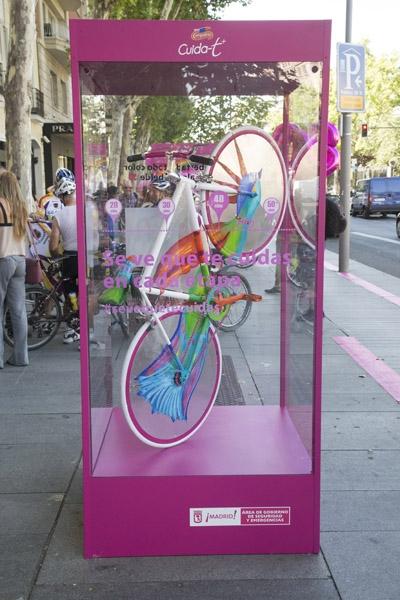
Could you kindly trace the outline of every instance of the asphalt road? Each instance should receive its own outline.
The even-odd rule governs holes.
[[[395,227],[395,218],[392,214],[384,218],[373,216],[368,220],[358,217],[350,217],[351,235],[350,258],[389,274],[400,278],[400,239],[397,237]],[[334,252],[338,253],[338,240],[327,240],[326,248]]]

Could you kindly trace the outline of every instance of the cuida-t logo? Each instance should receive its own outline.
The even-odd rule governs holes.
[[[204,26],[193,30],[191,34],[191,40],[199,43],[183,43],[178,46],[178,54],[182,56],[189,55],[208,55],[215,58],[220,56],[222,53],[222,47],[225,43],[226,40],[218,36],[214,41],[214,34],[210,26]]]

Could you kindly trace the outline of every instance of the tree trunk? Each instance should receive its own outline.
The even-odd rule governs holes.
[[[141,102],[143,101],[144,97],[136,97],[131,102],[126,110],[124,115],[122,136],[120,157],[119,176],[119,183],[128,178],[127,172],[125,169],[127,156],[131,153],[132,149],[131,136],[133,120],[137,109]]]
[[[32,205],[31,174],[31,95],[32,89],[31,82],[33,66],[33,46],[35,42],[35,0],[12,0],[10,15],[10,35],[8,59],[4,94],[7,149],[6,156],[7,168],[15,173],[19,180],[22,192],[31,207]]]
[[[161,11],[160,16],[160,20],[167,19],[168,19],[171,12],[174,6],[175,2],[175,0],[165,0],[164,5]]]
[[[112,127],[110,136],[109,153],[108,178],[107,186],[111,185],[116,186],[118,185],[123,131],[124,119],[124,115],[130,103],[131,98],[123,96],[114,96],[111,102],[111,119]]]
[[[123,123],[123,127],[121,149],[120,157],[119,174],[119,183],[121,183],[126,179],[128,179],[128,171],[125,170],[127,156],[131,153],[131,135],[133,118],[135,113],[135,108],[131,103],[126,110],[124,116]]]
[[[109,19],[111,10],[114,6],[116,0],[92,0],[91,5],[89,5],[89,10],[90,14],[93,19]]]

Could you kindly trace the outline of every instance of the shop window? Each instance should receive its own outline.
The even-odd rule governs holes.
[[[67,89],[66,82],[61,80],[61,93],[62,109],[64,113],[68,113],[68,104]]]
[[[58,108],[59,104],[58,92],[58,88],[57,75],[52,71],[50,71],[51,82],[51,86],[52,102],[54,106]]]

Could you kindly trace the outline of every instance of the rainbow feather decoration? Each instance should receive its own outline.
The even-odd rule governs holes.
[[[209,224],[207,228],[210,237],[219,252],[225,256],[235,256],[239,257],[245,250],[246,243],[248,238],[249,226],[253,219],[261,200],[261,183],[262,169],[258,172],[248,172],[241,151],[235,139],[234,144],[240,170],[240,177],[218,158],[217,162],[235,183],[234,184],[223,181],[216,181],[217,183],[230,186],[237,192],[233,199],[236,201],[236,216],[228,222],[221,222]]]
[[[197,312],[185,312],[180,315],[176,328],[170,340],[170,344],[165,344],[157,358],[140,373],[136,379],[138,383],[138,394],[151,405],[152,414],[161,414],[170,417],[173,422],[177,420],[187,420],[189,404],[203,370],[206,356],[209,337],[210,323],[207,317]],[[197,294],[204,293],[204,288],[197,283],[190,289],[190,293]],[[196,280],[200,270],[196,269]]]

